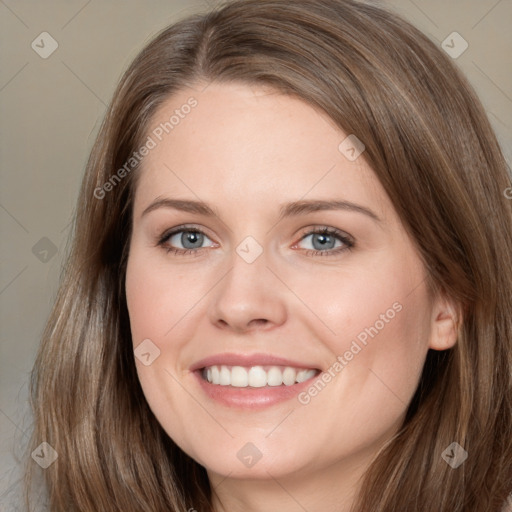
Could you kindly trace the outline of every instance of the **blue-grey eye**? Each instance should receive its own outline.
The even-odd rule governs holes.
[[[312,243],[312,249],[317,250],[330,250],[338,247],[343,244],[339,239],[339,237],[330,234],[320,233],[311,233],[303,238],[302,242],[307,239],[311,237]],[[335,243],[338,242],[338,245]]]
[[[201,248],[204,242],[205,238],[209,238],[203,234],[197,231],[189,230],[183,230],[178,232],[177,232],[170,237],[169,240],[170,245],[180,248],[187,249],[194,249]],[[181,247],[178,245],[181,244]]]

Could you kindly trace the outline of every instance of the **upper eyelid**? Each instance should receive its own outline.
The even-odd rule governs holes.
[[[183,232],[198,232],[203,234],[209,238],[212,238],[208,234],[205,229],[194,226],[190,226],[186,225],[184,226],[179,226],[165,230],[158,238],[160,239],[167,239],[172,236],[178,233]]]

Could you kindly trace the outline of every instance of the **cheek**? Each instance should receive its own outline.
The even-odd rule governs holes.
[[[154,260],[150,263],[136,249],[130,256],[128,263],[126,281],[126,295],[133,341],[135,345],[143,339],[148,338],[164,341],[177,326],[181,329],[186,323],[181,321],[191,309],[208,292],[208,283],[204,280],[195,279],[190,274],[180,273],[180,270],[175,268],[171,270],[169,266]]]
[[[363,344],[377,337],[383,337],[384,332],[393,333],[388,341],[400,343],[403,337],[407,338],[410,330],[417,330],[418,325],[423,326],[428,318],[428,303],[424,280],[424,270],[419,260],[403,248],[402,252],[389,248],[378,253],[362,257],[356,256],[341,264],[339,269],[319,266],[314,273],[310,271],[298,272],[287,277],[288,281],[294,283],[294,291],[306,307],[307,313],[320,339],[324,339],[337,352],[347,348],[346,341],[358,338]]]
[[[326,314],[326,323],[333,327],[336,335],[327,334],[324,326],[317,332],[323,332],[322,340],[332,354],[327,373],[333,375],[323,392],[309,388],[309,396],[302,396],[303,403],[310,402],[311,411],[330,410],[330,418],[320,422],[323,435],[327,438],[339,440],[341,446],[346,438],[350,439],[351,449],[361,449],[399,426],[417,387],[428,347],[428,308],[426,292],[422,286],[410,287],[405,281],[400,285],[396,282],[387,289],[381,281],[376,280],[365,289],[354,287],[352,293],[338,294],[337,307],[331,303],[332,298],[325,294],[322,299],[326,305],[324,312],[330,311],[330,316]]]
[[[307,299],[308,311],[314,311],[316,315],[309,324],[330,355],[330,360],[326,362],[332,374],[341,377],[333,379],[341,401],[353,402],[358,396],[363,401],[353,405],[363,413],[365,404],[369,406],[365,413],[397,405],[395,413],[403,410],[412,397],[417,386],[428,348],[430,329],[430,309],[423,267],[413,253],[393,251],[374,259],[371,265],[362,265],[334,273],[331,269],[323,270],[325,277],[317,273],[315,282],[324,284],[311,294],[311,277],[303,276],[298,289]]]
[[[126,278],[126,294],[137,373],[147,403],[161,425],[180,446],[187,438],[187,418],[198,413],[191,406],[183,387],[179,382],[183,379],[179,362],[185,341],[190,334],[186,330],[191,327],[186,321],[179,322],[190,308],[190,304],[197,303],[196,294],[175,271],[171,277],[169,271],[156,264],[148,264],[146,256],[135,248],[129,255]],[[142,358],[137,357],[137,353],[151,353],[150,363]],[[145,345],[144,351],[137,349]],[[182,410],[181,416],[175,413]],[[189,453],[193,453],[189,446]]]

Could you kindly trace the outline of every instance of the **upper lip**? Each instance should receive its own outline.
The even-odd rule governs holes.
[[[230,366],[240,366],[245,367],[262,366],[266,365],[285,366],[306,369],[319,369],[310,363],[305,363],[292,360],[281,357],[263,353],[247,354],[224,353],[215,355],[199,360],[190,367],[190,371],[198,370],[206,367],[223,365]]]

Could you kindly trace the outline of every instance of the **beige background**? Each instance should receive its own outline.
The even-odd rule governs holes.
[[[0,0],[1,65],[0,70],[0,156],[2,185],[0,198],[1,260],[0,283],[1,333],[0,351],[0,510],[18,510],[14,502],[18,493],[19,457],[30,427],[26,404],[28,377],[41,333],[55,294],[68,236],[70,223],[86,158],[113,90],[122,72],[138,51],[157,31],[181,17],[206,8],[216,0],[155,0],[149,1],[119,0],[71,0],[25,1]],[[469,78],[482,99],[510,166],[512,157],[512,0],[381,0],[410,20],[440,46],[448,35],[456,31],[468,42],[469,48],[455,60]],[[57,51],[44,60],[30,45],[43,32],[48,32],[58,43]]]

